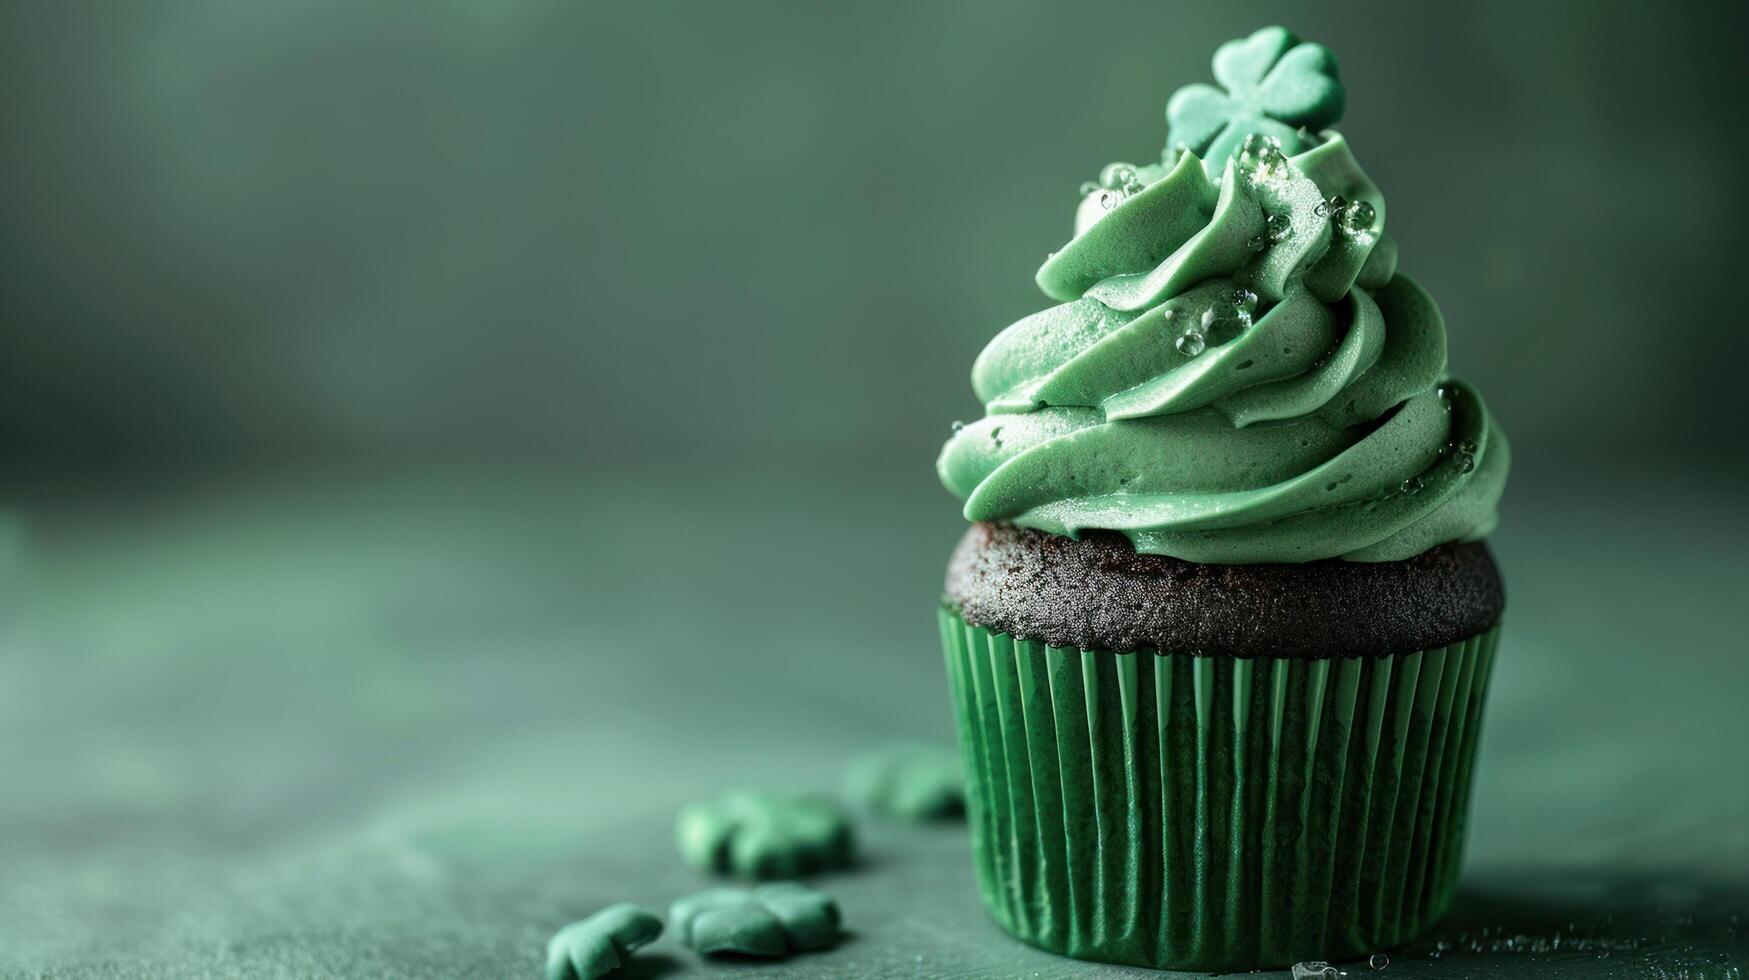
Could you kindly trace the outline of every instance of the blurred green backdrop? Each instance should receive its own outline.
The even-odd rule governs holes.
[[[1068,233],[1077,185],[1109,160],[1150,158],[1164,141],[1163,102],[1176,86],[1206,78],[1213,45],[1277,19],[1336,50],[1351,94],[1343,130],[1389,197],[1404,267],[1432,290],[1450,320],[1453,368],[1478,383],[1516,442],[1520,482],[1561,479],[1561,466],[1610,471],[1674,457],[1707,469],[1736,464],[1737,386],[1749,339],[1727,296],[1742,236],[1739,11],[1727,3],[1550,4],[1495,0],[1461,5],[1090,2],[812,4],[413,0],[10,2],[0,14],[7,138],[0,147],[0,448],[24,462],[546,458],[602,463],[666,460],[694,467],[813,466],[926,474],[949,420],[975,410],[965,379],[973,355],[996,329],[1045,304],[1029,277]]]

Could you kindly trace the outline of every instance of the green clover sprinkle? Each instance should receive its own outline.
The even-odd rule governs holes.
[[[954,817],[964,812],[965,790],[959,755],[953,749],[925,743],[900,743],[872,752],[858,759],[847,769],[844,785],[845,795],[855,804],[893,817],[916,821]]]
[[[682,943],[703,954],[730,952],[767,957],[780,957],[792,952],[822,949],[835,944],[840,932],[840,914],[835,900],[826,894],[796,883],[777,883],[751,889],[715,888],[675,901],[670,908],[670,919]]]
[[[1200,156],[1209,175],[1219,177],[1227,161],[1243,144],[1246,136],[1256,133],[1277,138],[1288,157],[1301,153],[1319,143],[1313,133],[1335,123],[1344,109],[1345,91],[1338,78],[1336,57],[1323,45],[1302,42],[1283,27],[1266,27],[1243,39],[1229,41],[1218,48],[1213,60],[1213,72],[1221,87],[1198,83],[1179,89],[1169,100],[1166,111],[1169,127],[1168,148],[1183,147]]]
[[[619,903],[608,907],[584,919],[564,926],[549,941],[547,948],[546,977],[550,980],[595,980],[621,967],[631,954],[657,939],[663,930],[662,922],[653,914],[635,904]]]
[[[677,843],[684,859],[697,869],[749,878],[786,878],[847,866],[854,857],[854,844],[848,817],[838,805],[821,798],[741,791],[728,793],[713,801],[690,804],[681,810],[676,825]]]

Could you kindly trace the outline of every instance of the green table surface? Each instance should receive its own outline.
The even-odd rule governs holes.
[[[932,612],[944,559],[960,527],[951,501],[922,479],[892,485],[722,478],[698,471],[632,476],[432,474],[420,477],[290,477],[30,492],[16,502],[0,685],[0,977],[537,977],[551,931],[614,900],[665,904],[710,882],[680,865],[670,835],[677,806],[728,786],[834,790],[846,759],[893,738],[949,739],[951,724]],[[1743,513],[1733,491],[1618,484],[1603,497],[1515,490],[1494,546],[1510,582],[1506,632],[1486,720],[1463,891],[1453,917],[1426,943],[1393,953],[1386,977],[1722,977],[1749,972],[1749,661]],[[624,977],[1073,978],[1161,975],[1063,960],[1005,938],[977,905],[963,825],[904,827],[863,819],[864,862],[820,883],[840,898],[849,933],[839,948],[778,963],[703,960],[665,936]]]

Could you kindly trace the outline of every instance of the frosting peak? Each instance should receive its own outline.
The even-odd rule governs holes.
[[[1430,296],[1396,269],[1396,245],[1385,229],[1386,203],[1338,133],[1300,128],[1334,122],[1344,103],[1333,55],[1278,28],[1267,28],[1216,53],[1215,74],[1228,90],[1191,85],[1170,100],[1170,147],[1156,165],[1113,164],[1085,188],[1074,237],[1040,267],[1036,282],[1058,305],[1021,320],[993,339],[975,362],[971,381],[987,417],[958,431],[942,451],[937,471],[973,520],[1000,520],[1072,537],[1092,528],[1122,532],[1142,551],[1209,563],[1294,562],[1337,557],[1396,561],[1447,541],[1477,539],[1491,530],[1508,463],[1506,442],[1473,389],[1445,377],[1445,324]]]

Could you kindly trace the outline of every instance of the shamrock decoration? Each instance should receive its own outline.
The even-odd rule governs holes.
[[[733,952],[768,957],[782,956],[792,952],[827,948],[837,940],[840,929],[840,914],[835,900],[823,893],[792,882],[760,886],[752,890],[728,888],[711,889],[673,902],[669,916],[682,943],[701,953]]]
[[[842,809],[832,802],[817,798],[741,791],[728,793],[713,801],[690,804],[680,811],[676,828],[678,846],[684,858],[698,869],[754,878],[783,878],[846,866],[851,862],[854,850],[849,821]]]
[[[1223,88],[1205,84],[1188,85],[1171,96],[1166,111],[1169,126],[1168,147],[1183,147],[1200,156],[1208,173],[1217,177],[1250,133],[1276,137],[1289,157],[1318,144],[1300,133],[1330,126],[1342,115],[1346,92],[1338,79],[1336,57],[1322,45],[1302,42],[1284,27],[1264,27],[1246,38],[1221,44],[1213,59],[1213,73]]]
[[[964,812],[965,792],[959,756],[955,751],[936,745],[921,743],[901,743],[884,748],[856,760],[845,773],[845,795],[859,805],[905,820],[927,820],[954,816]]]
[[[548,980],[595,980],[619,968],[632,953],[658,938],[663,928],[661,921],[648,911],[629,903],[620,903],[606,908],[580,921],[571,923],[558,931],[548,943],[546,973]]]

